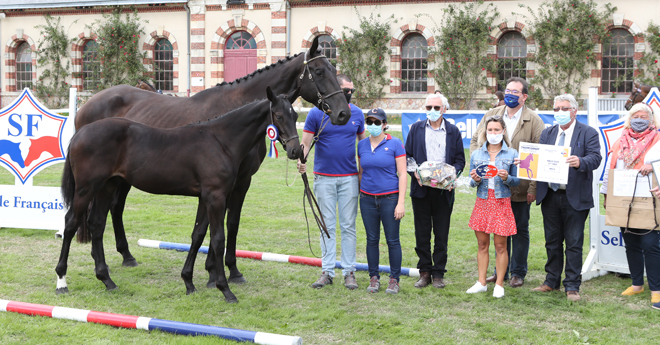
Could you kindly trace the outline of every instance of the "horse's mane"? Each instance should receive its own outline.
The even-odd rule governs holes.
[[[262,72],[270,69],[270,68],[274,68],[278,65],[282,65],[295,58],[303,53],[299,53],[292,56],[286,57],[286,59],[282,59],[275,63],[273,63],[255,71],[245,76],[238,78],[231,82],[223,81],[222,83],[218,83],[215,87],[219,87],[227,85],[232,85],[237,84],[244,80],[246,80],[253,77],[257,74],[262,73]]]
[[[207,123],[218,119],[234,113],[235,112],[241,111],[245,108],[246,108],[254,105],[268,99],[264,98],[263,99],[259,99],[246,104],[241,106],[241,107],[234,109],[226,113],[204,121],[191,122],[188,126],[194,125],[205,124]]]

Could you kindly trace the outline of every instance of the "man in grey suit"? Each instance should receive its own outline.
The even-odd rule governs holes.
[[[536,182],[536,202],[541,205],[546,243],[547,261],[545,266],[546,278],[543,284],[531,291],[547,292],[559,289],[564,261],[563,247],[565,242],[566,250],[565,278],[563,282],[567,297],[571,302],[580,300],[579,289],[581,282],[582,252],[584,236],[584,225],[590,209],[594,206],[592,190],[593,170],[597,169],[602,159],[598,134],[595,129],[576,120],[578,103],[571,94],[556,96],[554,102],[555,120],[558,124],[543,130],[539,144],[563,146],[571,146],[571,154],[566,161],[570,165],[567,185],[542,182]]]

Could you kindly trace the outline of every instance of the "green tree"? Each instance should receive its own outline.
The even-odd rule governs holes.
[[[99,47],[100,68],[101,70],[98,90],[121,84],[135,85],[139,79],[150,78],[151,73],[143,64],[143,60],[146,56],[146,52],[141,52],[139,48],[139,39],[144,33],[143,23],[135,10],[122,16],[123,7],[117,5],[110,14],[103,14],[103,18],[87,26],[96,34]]]
[[[590,76],[591,69],[596,66],[596,56],[593,50],[595,44],[599,42],[605,45],[608,41],[608,30],[605,24],[616,9],[609,3],[601,5],[592,0],[585,1],[577,0],[555,0],[541,4],[537,9],[523,4],[519,5],[530,14],[520,14],[530,22],[532,35],[536,45],[536,50],[530,60],[535,63],[535,76],[529,79],[531,86],[541,88],[545,95],[552,98],[563,93],[573,94],[577,99],[581,94],[581,89],[584,83]]]
[[[638,70],[638,74],[634,79],[644,85],[660,85],[660,69],[658,63],[660,55],[660,27],[651,22],[650,22],[646,31],[645,40],[648,44],[650,48],[650,51],[645,52],[642,58],[638,62],[637,66]]]
[[[37,97],[46,104],[49,108],[60,108],[68,104],[69,89],[70,85],[66,82],[66,78],[70,75],[70,61],[68,53],[71,44],[75,40],[67,38],[67,34],[61,23],[60,16],[56,19],[47,14],[45,16],[46,24],[36,26],[40,31],[40,37],[37,47],[37,65],[40,71],[40,75],[33,88]]]
[[[463,3],[456,5],[449,5],[443,12],[441,26],[435,25],[434,31],[436,47],[428,47],[435,61],[435,67],[431,72],[436,84],[436,89],[440,90],[448,99],[452,109],[467,109],[471,107],[478,91],[490,87],[485,71],[496,71],[496,60],[487,57],[489,46],[490,31],[494,21],[499,15],[497,8],[491,3],[483,8],[483,0],[475,3]]]
[[[374,102],[384,96],[383,88],[389,84],[388,71],[385,61],[389,53],[387,46],[390,40],[391,23],[397,22],[393,15],[382,22],[380,14],[375,15],[371,13],[369,17],[361,16],[356,7],[356,12],[360,22],[359,29],[344,27],[349,33],[343,32],[341,40],[337,42],[338,56],[341,71],[349,76],[353,81],[356,91],[353,97],[354,103],[361,107],[372,107]]]

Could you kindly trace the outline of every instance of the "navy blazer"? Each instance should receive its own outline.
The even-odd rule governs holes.
[[[455,167],[458,177],[461,173],[465,165],[465,155],[461,133],[456,126],[447,121],[443,118],[446,131],[445,162]],[[408,134],[405,147],[407,157],[412,157],[418,165],[427,161],[425,134],[425,126],[428,120],[422,120],[414,123],[411,127]],[[425,197],[427,192],[431,187],[423,186],[419,185],[413,173],[409,172],[411,179],[411,188],[410,197],[422,198]],[[449,204],[453,204],[454,191],[449,192],[442,190],[447,197]]]
[[[570,144],[571,150],[571,155],[576,155],[579,159],[581,165],[577,168],[569,168],[568,182],[566,186],[566,193],[568,201],[571,207],[578,211],[591,209],[594,205],[593,194],[592,195],[593,170],[597,169],[601,163],[602,157],[600,153],[600,145],[598,132],[594,128],[576,121]],[[541,135],[540,144],[554,145],[556,141],[559,130],[559,125],[555,125],[544,130]],[[538,181],[536,191],[536,199],[537,205],[541,203],[546,196],[548,191],[548,183]]]

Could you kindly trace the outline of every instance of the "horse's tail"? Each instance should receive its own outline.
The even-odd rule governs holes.
[[[75,180],[72,169],[70,159],[70,152],[67,151],[61,183],[61,192],[64,204],[67,208],[73,207],[73,202],[75,191]],[[83,219],[84,220],[77,232],[77,242],[82,243],[87,243],[91,241],[91,236],[87,224],[88,209],[86,210]]]
[[[75,190],[75,181],[71,165],[69,151],[67,151],[61,183],[61,192],[63,199],[64,204],[68,209],[72,206]]]

